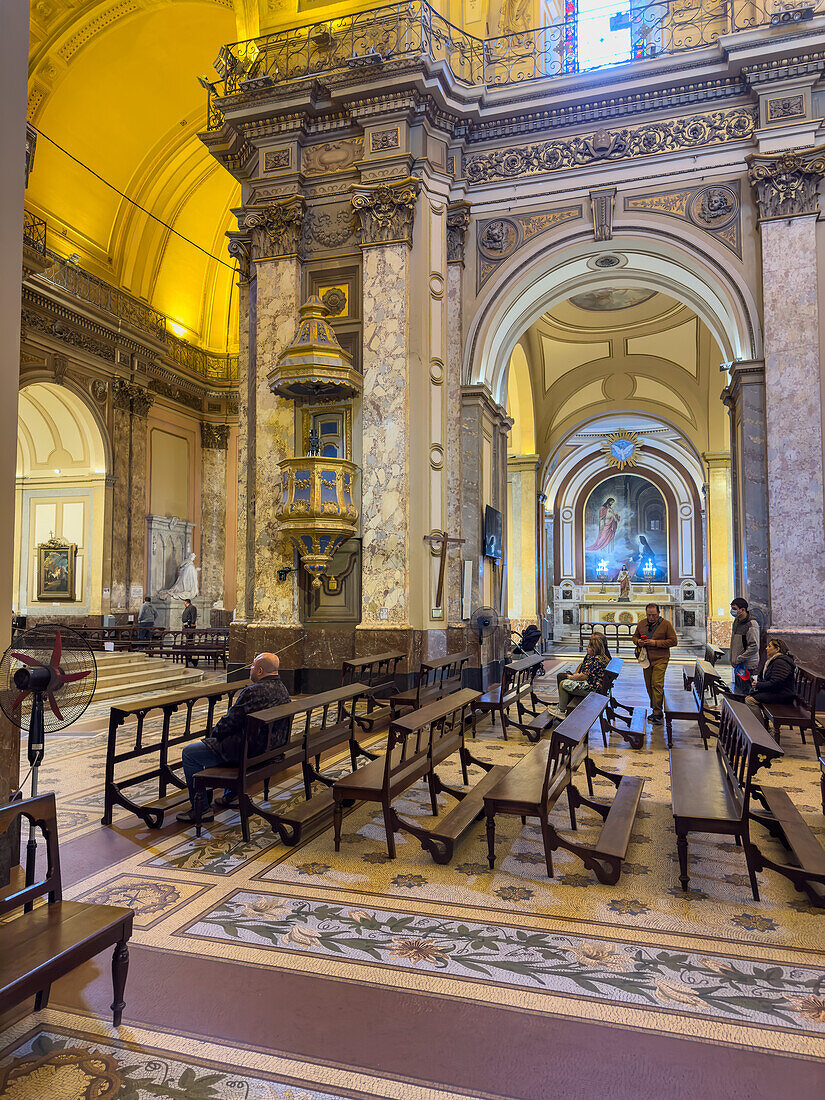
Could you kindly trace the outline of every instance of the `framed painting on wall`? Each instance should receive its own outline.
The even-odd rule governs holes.
[[[38,580],[37,601],[75,601],[75,577],[77,546],[55,536],[44,543],[37,546],[38,567]]]
[[[659,488],[648,479],[636,474],[624,473],[608,477],[591,492],[584,506],[584,578],[587,583],[603,579],[614,582],[624,565],[634,583],[650,581],[667,583],[669,575],[668,533],[669,525],[667,504]]]

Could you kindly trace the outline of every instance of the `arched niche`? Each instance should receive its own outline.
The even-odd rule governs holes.
[[[102,612],[103,557],[106,508],[106,486],[110,457],[109,441],[90,406],[73,389],[44,381],[33,381],[21,389],[19,396],[15,514],[16,531],[14,573],[15,611],[35,617],[84,616]],[[75,600],[71,601],[38,600],[37,547],[54,535],[77,545]]]

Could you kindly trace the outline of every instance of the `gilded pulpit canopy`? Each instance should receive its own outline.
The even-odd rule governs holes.
[[[283,397],[296,400],[330,400],[353,397],[360,393],[362,388],[362,377],[352,364],[351,358],[339,343],[327,318],[330,311],[318,296],[312,295],[300,308],[300,321],[293,339],[280,355],[276,365],[269,376],[270,390]]]

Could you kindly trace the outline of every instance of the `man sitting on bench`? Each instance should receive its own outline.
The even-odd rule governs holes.
[[[604,635],[594,631],[589,639],[585,656],[575,673],[565,675],[558,683],[559,699],[558,708],[548,707],[548,711],[557,720],[562,720],[565,716],[571,697],[576,696],[583,697],[591,691],[603,693],[604,683],[604,671],[610,659]]]
[[[195,774],[206,768],[240,763],[246,716],[251,713],[286,704],[292,700],[279,675],[280,657],[271,653],[261,653],[253,659],[250,674],[251,684],[240,691],[226,715],[215,724],[212,737],[188,745],[183,749],[182,764],[192,806],[190,810],[177,814],[177,821],[187,824],[195,824],[193,781]],[[267,750],[268,745],[257,742],[252,736],[249,745],[249,756],[255,756]],[[211,821],[215,817],[210,805],[211,793],[208,789],[205,793],[207,803],[200,821]],[[219,807],[224,808],[237,804],[229,791],[215,801]],[[276,744],[283,732],[282,724],[275,723],[269,733],[269,740]]]

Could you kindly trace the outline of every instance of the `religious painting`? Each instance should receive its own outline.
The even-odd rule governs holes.
[[[54,537],[37,547],[38,561],[38,588],[37,597],[38,601],[52,602],[56,600],[75,601],[75,571],[77,548],[76,544],[71,544],[59,538]]]
[[[632,583],[668,582],[668,530],[666,502],[658,487],[647,479],[636,474],[623,473],[606,478],[591,493],[584,507],[584,582],[616,582],[624,566],[627,570]]]

